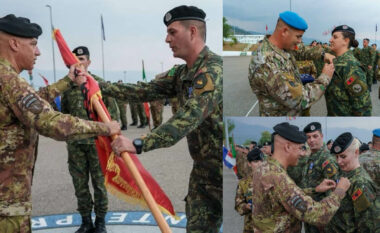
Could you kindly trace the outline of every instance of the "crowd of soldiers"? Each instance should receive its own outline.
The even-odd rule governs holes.
[[[270,142],[265,142],[258,146],[254,140],[249,147],[245,147],[236,145],[236,160],[238,183],[235,200],[235,209],[240,215],[245,216],[243,233],[262,232],[301,232],[302,224],[306,233],[319,232],[380,232],[380,129],[373,130],[372,142],[367,144],[362,143],[349,132],[345,132],[335,139],[324,143],[324,137],[320,122],[310,122],[301,133],[296,126],[285,123],[278,124],[273,128],[274,132]],[[263,146],[269,145],[269,153]]]
[[[369,38],[364,38],[362,50],[358,48],[358,42],[355,38],[355,30],[347,25],[342,25],[335,27],[331,34],[330,44],[324,44],[313,41],[308,47],[302,43],[302,35],[308,27],[306,21],[297,14],[287,11],[280,14],[275,30],[272,35],[265,37],[252,52],[252,58],[249,67],[249,80],[252,90],[258,99],[260,116],[309,116],[311,107],[324,95],[326,100],[327,116],[370,116],[372,112],[372,105],[370,95],[372,84],[377,82],[380,77],[379,64],[379,52],[375,43],[369,46]]]

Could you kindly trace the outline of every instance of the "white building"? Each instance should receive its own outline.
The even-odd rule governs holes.
[[[255,44],[259,42],[259,41],[264,39],[265,35],[232,35],[235,37],[239,43],[251,44]],[[227,42],[232,42],[232,40],[231,38],[227,38],[223,40]]]

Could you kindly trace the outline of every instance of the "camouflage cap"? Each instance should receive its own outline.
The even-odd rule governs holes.
[[[304,133],[310,133],[318,130],[321,131],[321,124],[318,122],[312,122],[308,124],[303,130]]]
[[[332,32],[331,35],[335,32],[338,31],[344,32],[348,32],[355,35],[355,33],[354,29],[346,25],[342,25],[335,27]]]
[[[345,151],[351,144],[354,138],[352,134],[349,132],[345,132],[336,138],[331,148],[330,152],[333,154],[339,154]]]
[[[172,23],[176,21],[189,20],[196,20],[200,21],[205,22],[206,13],[201,9],[198,8],[194,6],[190,6],[182,5],[177,7],[176,7],[166,13],[163,19],[165,25],[168,26]]]
[[[0,18],[0,31],[2,31],[15,36],[27,38],[37,38],[42,34],[42,30],[40,26],[37,24],[29,22],[31,21],[27,18],[21,17],[17,17],[13,14],[9,14],[2,18]]]
[[[297,13],[289,11],[286,11],[279,14],[279,18],[288,25],[293,28],[304,31],[308,28],[308,26],[305,20],[298,15]]]
[[[292,142],[300,144],[305,143],[307,138],[304,132],[301,131],[300,132],[298,127],[294,125],[290,125],[288,122],[285,122],[278,124],[272,128],[275,130],[274,134],[278,134],[284,138]]]
[[[247,155],[247,160],[250,162],[255,161],[259,161],[263,160],[264,156],[262,152],[259,148],[254,148],[254,149],[250,151]]]

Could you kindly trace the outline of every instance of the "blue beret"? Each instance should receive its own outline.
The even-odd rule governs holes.
[[[278,124],[272,128],[275,130],[274,134],[278,134],[284,138],[292,142],[300,144],[305,143],[307,138],[304,132],[301,131],[300,132],[298,127],[294,125],[290,125],[288,122],[285,122]]]
[[[297,14],[293,12],[289,11],[285,11],[285,12],[280,13],[279,18],[283,21],[288,25],[296,29],[304,31],[308,28],[306,21]]]
[[[380,137],[380,128],[373,130],[373,132],[372,132],[374,136],[379,137]]]
[[[42,34],[42,30],[40,26],[38,24],[32,23],[31,23],[29,19],[22,17],[17,17],[13,14],[9,14],[0,19],[0,31],[2,31],[15,36],[27,38],[37,38]]]
[[[336,138],[331,148],[330,152],[333,154],[339,154],[345,151],[351,144],[354,138],[351,133],[347,132],[345,132]]]
[[[190,20],[196,20],[200,21],[205,22],[206,13],[201,9],[198,8],[194,6],[189,6],[183,5],[174,8],[166,13],[163,19],[165,25],[167,26],[171,24],[171,23],[175,21]]]

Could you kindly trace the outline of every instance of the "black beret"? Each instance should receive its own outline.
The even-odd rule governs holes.
[[[264,156],[262,152],[259,148],[255,148],[251,150],[247,155],[247,160],[250,162],[259,160],[263,160]]]
[[[331,148],[330,152],[333,154],[339,154],[345,151],[351,144],[354,138],[351,133],[347,132],[345,132],[336,138]]]
[[[313,132],[317,130],[321,131],[321,124],[318,122],[311,122],[313,123],[309,123],[303,130],[304,133],[309,133]]]
[[[335,27],[332,32],[331,34],[332,34],[337,31],[346,32],[347,32],[351,33],[355,35],[355,33],[354,29],[346,25],[341,25],[336,27]]]
[[[200,21],[205,22],[204,18],[205,20],[206,15],[204,11],[194,6],[189,6],[183,5],[174,8],[166,13],[163,19],[165,25],[167,26],[171,24],[171,23],[175,21],[190,20],[196,20]]]
[[[278,134],[284,138],[292,142],[300,144],[305,143],[307,139],[305,133],[301,131],[300,132],[298,127],[294,125],[290,125],[288,122],[285,122],[278,124],[275,126],[273,128],[275,132],[273,133]]]
[[[270,146],[271,145],[271,141],[267,141],[263,143],[263,146]]]
[[[26,18],[22,17],[17,17],[13,14],[10,14],[2,18],[0,18],[0,31],[2,31],[15,36],[27,38],[37,38],[42,34],[42,30],[40,26],[39,25],[34,23],[30,23],[30,20]]]
[[[255,141],[251,141],[250,144],[257,144],[257,142]]]
[[[331,139],[327,141],[327,145],[328,144],[335,142]]]
[[[365,143],[364,143],[360,146],[359,151],[360,153],[364,151],[369,150],[369,145]]]
[[[90,54],[88,48],[84,46],[80,46],[76,48],[72,51],[76,56],[87,55],[89,56]]]

